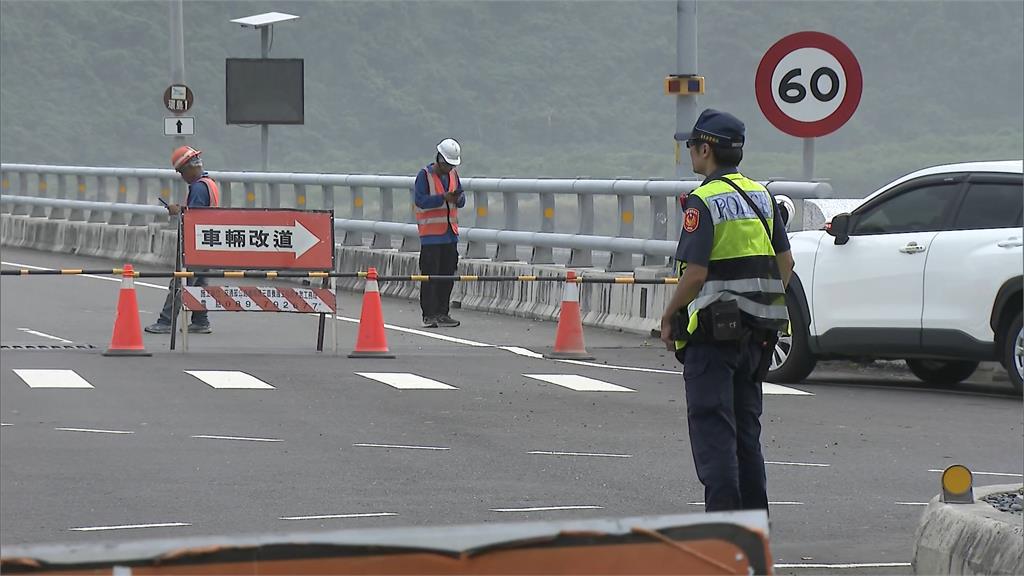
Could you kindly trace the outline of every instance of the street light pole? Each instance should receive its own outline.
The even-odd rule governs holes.
[[[261,145],[262,171],[267,172],[269,168],[269,125],[265,123],[261,125]],[[272,32],[273,24],[261,28],[261,57],[265,59],[269,58],[270,48],[270,39]]]
[[[170,60],[171,86],[185,86],[185,69],[183,23],[183,0],[170,0],[168,4],[170,13],[169,21],[170,25]],[[174,147],[176,148],[185,144],[185,136],[178,135],[174,137]]]
[[[677,46],[676,75],[697,75],[697,0],[677,0]],[[692,129],[697,117],[697,94],[681,94],[676,97],[676,134],[686,134]],[[681,179],[688,179],[693,178],[690,167],[685,160],[685,155],[681,152],[677,154],[676,167],[676,178]]]

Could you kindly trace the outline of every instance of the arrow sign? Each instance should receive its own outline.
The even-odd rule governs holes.
[[[170,136],[187,136],[194,135],[195,131],[195,121],[194,117],[165,117],[165,135]]]
[[[180,119],[176,122],[177,132],[179,134],[181,134],[182,130],[182,123]]]
[[[185,212],[184,229],[185,263],[191,267],[242,269],[290,269],[323,270],[332,269],[334,256],[333,213],[328,211],[191,208]]]

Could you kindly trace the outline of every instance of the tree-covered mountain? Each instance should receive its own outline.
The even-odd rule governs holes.
[[[196,94],[196,143],[213,169],[252,170],[259,168],[259,129],[225,125],[224,58],[259,56],[259,34],[228,22],[234,18],[277,9],[302,18],[276,27],[272,56],[305,58],[305,125],[271,127],[271,170],[409,174],[432,157],[432,145],[450,135],[463,142],[466,175],[634,177],[672,177],[675,106],[661,91],[664,76],[675,71],[675,1],[420,1],[226,2],[186,1],[186,81]],[[817,173],[846,195],[862,195],[893,177],[925,165],[961,160],[1021,158],[1024,153],[1024,2],[740,2],[707,0],[699,3],[699,72],[707,78],[708,91],[699,106],[731,110],[749,126],[746,171],[756,177],[800,177],[802,142],[777,131],[762,116],[752,92],[759,57],[780,37],[801,30],[817,30],[839,36],[857,55],[866,81],[861,105],[849,125],[817,142]],[[172,142],[162,134],[164,111],[160,97],[170,78],[169,6],[165,1],[90,1],[0,0],[0,157],[5,162],[132,166],[166,166]]]

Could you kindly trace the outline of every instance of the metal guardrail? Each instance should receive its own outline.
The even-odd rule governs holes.
[[[518,247],[531,247],[530,264],[554,264],[553,249],[571,250],[568,264],[573,267],[592,267],[594,252],[609,252],[608,272],[633,270],[633,255],[640,254],[644,265],[663,265],[673,253],[681,224],[681,210],[676,199],[699,185],[698,181],[498,178],[468,177],[460,180],[468,198],[465,220],[474,224],[461,227],[467,258],[490,258],[497,261],[518,261]],[[221,204],[226,207],[275,208],[287,207],[335,210],[335,227],[344,245],[364,245],[364,235],[370,235],[369,247],[394,248],[397,242],[400,251],[418,251],[418,235],[410,202],[414,176],[238,172],[209,173],[221,186]],[[40,217],[125,225],[140,225],[166,220],[166,211],[153,203],[158,195],[166,200],[184,197],[184,185],[174,170],[166,169],[60,166],[0,163],[1,211]],[[772,194],[783,194],[796,200],[833,197],[832,187],[826,183],[776,181],[765,183]],[[615,198],[615,236],[595,234],[595,199]],[[564,230],[556,230],[556,211],[572,210],[571,201],[575,201],[575,216]],[[521,229],[525,209],[535,210],[539,224],[534,231]],[[645,238],[636,238],[638,205],[647,211],[642,226]],[[491,202],[500,196],[502,222],[492,222]],[[395,190],[405,197],[396,211]],[[12,195],[12,183],[17,179],[17,193]],[[367,205],[374,207],[374,215],[366,214]]]

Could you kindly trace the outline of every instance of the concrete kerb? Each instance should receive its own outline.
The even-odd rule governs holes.
[[[60,221],[2,214],[0,218],[0,244],[4,245],[172,267],[174,263],[175,231],[163,225],[134,226],[99,223]],[[626,331],[645,335],[658,326],[661,312],[674,285],[584,284],[580,286],[584,325]],[[456,284],[452,300],[463,308],[534,319],[556,320],[560,311],[562,284],[549,282],[465,282]],[[418,275],[418,254],[393,250],[375,250],[363,247],[337,246],[336,267],[339,272],[354,272],[375,267],[381,275]],[[456,274],[486,276],[495,275],[526,275],[547,276],[563,274],[566,267],[555,265],[531,265],[519,262],[494,262],[487,260],[461,259]],[[382,282],[380,288],[382,295],[413,300],[418,298],[419,282]],[[636,277],[654,278],[667,276],[671,272],[668,268],[647,267],[636,270]],[[360,279],[339,279],[338,288],[359,293],[364,289]]]
[[[1021,489],[1021,484],[974,487],[976,503],[972,504],[944,504],[939,495],[931,500],[921,520],[915,537],[913,567],[916,574],[960,574],[971,575],[1024,574],[1024,516],[1002,512],[981,499],[987,496]]]

